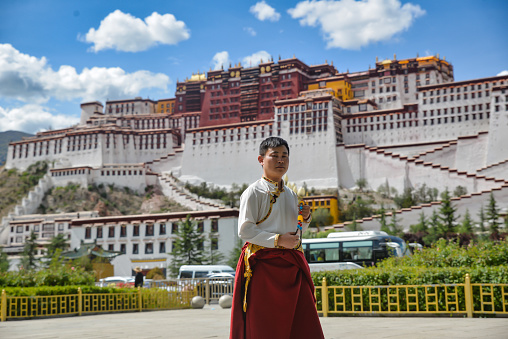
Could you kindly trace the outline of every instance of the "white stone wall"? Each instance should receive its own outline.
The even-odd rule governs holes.
[[[486,165],[495,164],[508,159],[508,153],[506,150],[506,145],[508,145],[508,86],[504,85],[504,86],[495,87],[492,93],[491,104],[491,115],[489,129],[488,149],[486,153],[487,158],[486,161]],[[503,145],[505,147],[499,147],[499,145]]]
[[[461,223],[467,209],[475,224],[479,222],[478,214],[481,208],[486,209],[490,197],[490,193],[493,192],[497,207],[500,209],[508,206],[508,185],[506,184],[501,187],[493,190],[452,199],[452,205],[457,209],[455,214],[458,218],[457,222]],[[433,211],[439,213],[440,203],[436,202],[437,203],[427,204],[409,209],[399,210],[396,214],[397,224],[403,227],[404,231],[409,231],[411,225],[419,224],[420,215],[422,211],[427,219],[432,215]],[[381,224],[378,216],[374,218],[366,218],[357,222],[362,230],[380,230]],[[389,224],[392,220],[392,217],[387,215],[386,219]],[[502,224],[501,218],[499,221]]]
[[[157,185],[157,175],[148,173],[144,167],[140,165],[119,164],[117,165],[111,165],[93,169],[89,168],[88,169],[76,168],[59,169],[58,171],[53,171],[51,175],[53,187],[64,187],[70,183],[74,183],[86,188],[88,185],[93,184],[115,185],[117,187],[127,187],[136,192],[143,193],[148,185]]]
[[[86,135],[67,135],[62,139],[47,139],[41,142],[33,142],[20,145],[16,143],[16,152],[14,157],[14,145],[9,145],[6,169],[14,168],[25,170],[30,165],[37,161],[61,162],[67,167],[86,166],[99,167],[105,164],[128,163],[138,163],[147,162],[166,155],[171,152],[175,146],[173,140],[173,135],[170,131],[162,134],[149,134],[131,135],[130,131],[124,130],[117,133],[98,133]],[[159,142],[157,145],[157,137],[159,137]],[[25,152],[28,146],[28,153]],[[21,149],[21,158],[19,155]]]
[[[488,167],[478,170],[477,173],[478,175],[482,175],[486,177],[493,177],[499,179],[503,179],[507,181],[508,181],[508,159],[504,161],[503,162],[488,166]]]
[[[229,186],[233,183],[240,184],[253,182],[261,176],[262,170],[257,160],[260,143],[269,136],[279,136],[285,139],[290,147],[290,163],[288,173],[289,180],[301,186],[304,182],[310,187],[337,187],[338,183],[335,151],[336,139],[335,123],[338,118],[334,113],[331,99],[326,109],[324,105],[312,108],[311,114],[317,113],[316,118],[310,118],[311,123],[316,119],[316,130],[310,125],[311,129],[307,132],[307,125],[304,126],[305,131],[301,132],[300,117],[299,120],[298,133],[290,130],[298,127],[291,126],[292,122],[289,109],[280,112],[276,109],[274,124],[251,125],[240,127],[233,127],[214,130],[198,130],[194,133],[187,133],[185,150],[182,162],[182,174],[181,181],[193,180],[208,182],[224,186]],[[321,121],[321,131],[317,124]]]
[[[470,173],[475,173],[477,169],[483,168],[486,164],[486,159],[488,135],[487,133],[481,133],[475,137],[459,138],[457,141],[457,154],[455,158],[456,163],[454,167],[462,171],[466,171]]]
[[[475,192],[492,189],[501,185],[500,183],[470,174],[454,170],[447,167],[420,160],[409,160],[405,157],[401,157],[395,154],[368,149],[363,146],[350,147],[344,146],[337,147],[340,186],[344,188],[353,188],[359,179],[367,179],[368,188],[375,190],[387,183],[401,194],[406,187],[418,188],[424,183],[428,186],[443,189],[447,187],[451,190],[458,186],[464,186],[468,192]]]

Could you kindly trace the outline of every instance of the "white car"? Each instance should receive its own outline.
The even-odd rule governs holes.
[[[136,280],[132,277],[117,276],[114,276],[105,278],[99,280],[98,286],[103,287],[113,286],[117,287],[121,287],[134,286],[134,281]]]

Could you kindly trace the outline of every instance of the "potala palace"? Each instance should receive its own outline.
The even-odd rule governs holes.
[[[183,213],[100,218],[89,210],[86,215],[33,215],[47,189],[73,182],[83,185],[105,183],[141,191],[148,185],[161,185],[164,194],[187,206],[213,240],[213,247],[227,255],[236,242],[236,220],[238,212],[211,201],[194,197],[180,187],[179,182],[206,182],[225,187],[256,181],[261,173],[257,158],[259,143],[268,136],[282,136],[291,146],[290,180],[298,185],[319,188],[353,188],[358,179],[366,179],[370,190],[386,184],[401,192],[408,187],[416,189],[424,184],[444,190],[464,186],[469,194],[452,200],[458,214],[464,215],[466,209],[475,216],[493,192],[500,209],[508,206],[508,75],[455,82],[451,63],[438,55],[406,59],[376,60],[375,67],[361,72],[339,72],[333,64],[308,65],[296,58],[263,61],[255,67],[246,68],[238,64],[225,69],[194,74],[189,78],[177,83],[175,97],[156,101],[142,98],[112,101],[83,103],[80,123],[67,129],[47,131],[9,145],[6,168],[26,169],[30,164],[43,160],[52,164],[48,173],[34,190],[1,223],[0,244],[11,256],[19,252],[26,236],[37,229],[42,244],[57,233],[67,233],[72,248],[79,247],[80,241],[95,241],[103,248],[127,253],[114,259],[124,263],[115,267],[115,274],[129,275],[133,266],[167,267],[174,225]],[[397,219],[406,228],[416,223],[421,212],[428,216],[441,204],[434,202],[397,211]],[[378,230],[380,225],[377,217],[357,221],[364,230]]]

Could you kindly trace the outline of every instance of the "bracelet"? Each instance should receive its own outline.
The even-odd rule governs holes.
[[[275,248],[279,248],[278,243],[279,238],[280,234],[276,234],[275,237],[274,242],[274,246]]]

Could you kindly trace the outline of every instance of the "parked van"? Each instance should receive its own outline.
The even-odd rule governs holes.
[[[179,270],[178,279],[193,278],[205,278],[212,274],[221,273],[228,273],[234,276],[236,271],[231,267],[226,265],[182,265]]]

